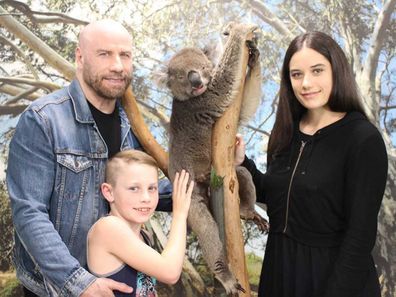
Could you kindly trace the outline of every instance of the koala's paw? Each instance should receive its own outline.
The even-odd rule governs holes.
[[[253,221],[257,226],[260,231],[264,233],[268,233],[270,226],[267,220],[262,217],[255,211],[251,212],[248,214],[244,213],[241,209],[240,217],[245,220]]]
[[[245,293],[246,291],[239,283],[236,278],[235,278],[231,275],[227,276],[223,275],[216,275],[216,277],[220,282],[224,288],[228,296],[238,296],[239,294],[239,292],[241,292]]]
[[[228,36],[230,35],[232,28],[238,23],[234,22],[229,22],[225,27],[223,31],[223,35]]]
[[[233,34],[240,35],[243,39],[248,40],[252,40],[256,37],[255,36],[254,32],[258,29],[258,26],[253,24],[238,23],[234,22],[229,22],[231,23],[228,23],[223,31],[223,34],[227,36]]]
[[[241,292],[245,292],[245,290],[238,282],[227,265],[224,260],[219,260],[215,262],[215,266],[213,270],[215,274],[216,279],[221,283],[225,290],[227,295],[238,296],[238,292],[241,291]]]
[[[266,233],[270,232],[269,231],[270,226],[268,221],[260,216],[261,215],[256,214],[253,219],[253,221],[257,226],[261,232]]]
[[[252,68],[256,65],[257,65],[257,61],[259,60],[260,53],[257,47],[257,39],[252,39],[254,40],[248,40],[247,39],[246,44],[249,50],[249,54],[248,65],[251,69]]]

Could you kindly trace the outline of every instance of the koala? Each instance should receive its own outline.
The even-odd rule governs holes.
[[[247,43],[249,50],[249,70],[245,80],[244,93],[248,107],[242,106],[240,124],[244,123],[255,111],[260,100],[261,78],[261,71],[258,57],[259,53],[254,41],[247,41],[248,35],[254,32],[258,27],[251,25],[231,23],[226,28],[227,41],[222,55],[217,65],[213,65],[204,51],[197,48],[184,48],[173,56],[167,64],[159,81],[168,87],[173,97],[172,109],[169,132],[170,136],[169,147],[169,177],[173,181],[175,173],[183,169],[187,170],[195,181],[196,185],[193,192],[188,219],[188,224],[197,236],[205,259],[209,267],[216,277],[222,284],[228,294],[236,294],[240,291],[244,291],[230,270],[226,258],[225,250],[221,241],[217,225],[208,207],[211,164],[212,129],[217,119],[221,117],[236,95],[240,87],[243,65],[243,50]],[[241,194],[248,192],[249,196],[241,205],[241,216],[246,218],[257,219],[257,215],[254,210],[254,205],[256,198],[253,182],[249,172],[241,166],[237,171],[238,180],[242,186]]]

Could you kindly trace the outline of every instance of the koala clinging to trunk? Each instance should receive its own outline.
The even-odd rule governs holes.
[[[238,290],[244,291],[230,270],[227,262],[223,245],[220,240],[218,228],[208,208],[208,199],[211,165],[212,129],[215,122],[224,112],[235,97],[240,87],[241,83],[243,65],[243,49],[247,44],[249,48],[249,71],[245,81],[244,92],[245,99],[241,108],[251,114],[255,112],[260,99],[261,79],[261,70],[258,58],[259,54],[254,41],[249,41],[248,36],[256,30],[256,26],[232,23],[227,26],[226,32],[228,39],[223,53],[219,62],[215,68],[204,52],[196,48],[185,48],[170,59],[162,77],[162,83],[167,85],[173,96],[173,102],[170,126],[169,167],[169,177],[173,180],[175,173],[184,169],[188,171],[196,183],[193,193],[188,219],[188,224],[197,236],[205,259],[210,269],[214,272],[215,276],[222,284],[228,294],[237,294]],[[243,201],[241,196],[241,215],[252,219],[255,215],[254,208],[255,198],[254,186],[249,173],[245,169],[237,170],[238,179],[242,188],[250,188],[244,193],[249,193],[250,197]],[[242,111],[242,122],[248,116]]]

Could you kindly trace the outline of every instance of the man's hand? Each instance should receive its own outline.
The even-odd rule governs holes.
[[[114,297],[113,290],[117,290],[124,293],[131,293],[134,289],[123,283],[117,282],[113,280],[106,278],[98,278],[79,296],[82,297]]]

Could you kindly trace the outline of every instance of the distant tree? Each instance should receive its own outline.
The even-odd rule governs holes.
[[[12,220],[11,215],[10,205],[7,192],[6,193],[5,182],[0,180],[0,242],[2,243],[0,246],[0,271],[7,271],[12,268],[11,259],[13,236]]]

